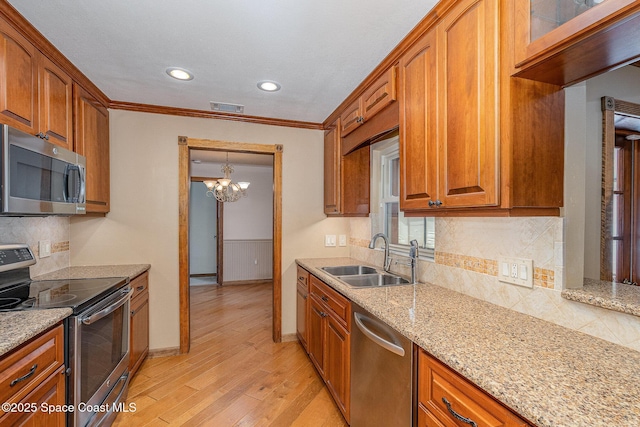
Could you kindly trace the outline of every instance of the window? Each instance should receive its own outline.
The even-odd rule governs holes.
[[[378,143],[372,146],[372,170],[374,170],[373,185],[379,188],[372,188],[372,193],[377,195],[377,203],[372,203],[372,228],[372,235],[378,232],[382,232],[389,237],[390,249],[394,254],[407,255],[410,241],[414,239],[418,241],[421,257],[433,259],[433,255],[435,240],[435,223],[434,218],[412,217],[405,217],[399,208],[400,182],[398,136]]]

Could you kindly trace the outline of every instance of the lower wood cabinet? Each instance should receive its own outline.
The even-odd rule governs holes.
[[[322,377],[347,422],[349,422],[350,408],[350,360],[351,304],[349,300],[325,284],[314,276],[310,275],[309,280],[308,314],[307,319],[307,345],[309,357]]]
[[[439,427],[454,427],[462,425],[471,425],[495,427],[528,427],[527,423],[474,385],[428,354],[424,350],[420,350],[418,365],[418,426]]]
[[[297,269],[297,284],[296,307],[296,330],[298,338],[305,351],[308,351],[307,341],[307,313],[308,287],[309,273],[305,270],[298,266]]]
[[[130,377],[133,377],[148,354],[149,346],[149,309],[148,272],[146,272],[131,281],[131,286],[134,290],[130,307],[130,360],[129,365]]]
[[[40,410],[40,404],[59,405],[65,405],[65,368],[63,364],[64,352],[64,339],[63,326],[60,324],[26,343],[17,349],[4,356],[0,361],[0,400],[11,405],[15,404],[17,410],[13,412],[6,412],[0,409],[0,425],[53,426],[64,427],[66,415],[63,411],[55,412],[48,414]]]

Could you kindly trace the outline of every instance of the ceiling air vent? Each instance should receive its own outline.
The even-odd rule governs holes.
[[[244,112],[244,105],[225,103],[211,101],[210,103],[212,111],[216,111],[228,113],[243,114]]]

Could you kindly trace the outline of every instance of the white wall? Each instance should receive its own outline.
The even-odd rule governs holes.
[[[216,256],[217,248],[217,206],[216,199],[206,195],[207,187],[201,182],[191,182],[190,192],[189,225],[189,252],[190,274],[215,274],[217,270],[217,260]]]
[[[327,219],[323,213],[323,133],[319,131],[196,118],[190,118],[113,110],[110,114],[111,166],[111,212],[105,217],[72,218],[70,227],[71,265],[127,263],[148,263],[152,265],[150,273],[150,346],[152,350],[179,347],[178,219],[178,136],[240,142],[283,145],[283,234],[282,238],[283,306],[282,332],[286,335],[295,333],[295,258],[341,256],[349,256],[348,248],[324,248],[324,234],[348,234],[348,220],[340,218]]]

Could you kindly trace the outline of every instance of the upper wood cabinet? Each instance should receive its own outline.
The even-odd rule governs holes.
[[[396,100],[396,67],[392,66],[375,81],[365,89],[362,95],[343,110],[340,116],[341,130],[341,136],[344,137],[372,118],[390,104]]]
[[[324,212],[328,215],[336,215],[340,213],[340,201],[341,199],[340,190],[341,176],[340,178],[341,164],[340,129],[340,121],[339,119],[325,131],[324,140]]]
[[[38,131],[38,53],[34,46],[3,20],[0,19],[0,113],[2,122],[28,133],[35,135]]]
[[[496,38],[498,23],[497,2],[493,0],[466,0],[460,2],[444,16],[437,28],[438,44],[436,49],[439,94],[437,103],[439,112],[438,135],[439,146],[438,155],[439,188],[437,201],[448,207],[494,206],[498,201],[498,145],[497,122],[498,47]]]
[[[507,4],[514,18],[513,37],[516,43],[512,58],[516,67],[521,69],[516,75],[557,85],[566,85],[575,83],[614,67],[627,63],[640,55],[640,44],[636,42],[640,37],[640,3],[636,0],[608,0],[600,2],[583,1],[547,0],[533,2],[529,0],[511,0]]]
[[[500,0],[463,0],[457,2],[400,57],[399,99],[400,109],[401,209],[410,215],[557,215],[563,200],[562,188],[564,112],[562,87],[511,77],[509,73],[512,66],[512,45],[501,36],[510,28],[508,19],[502,27],[499,11]]]
[[[50,142],[72,150],[73,146],[72,115],[72,78],[42,54],[24,37],[4,20],[0,19],[0,121],[27,133],[45,138]]]
[[[40,55],[39,78],[39,106],[40,110],[39,121],[40,132],[49,137],[49,141],[64,147],[73,151],[73,131],[72,127],[73,105],[73,82],[70,76],[65,73],[56,65],[46,57]]]
[[[76,84],[74,88],[75,112],[75,151],[86,157],[86,209],[87,213],[105,213],[110,211],[110,181],[109,158],[109,137],[108,110],[88,92]]]

